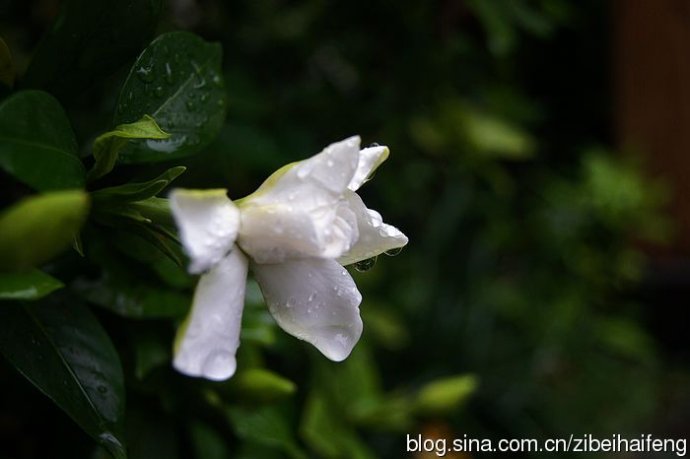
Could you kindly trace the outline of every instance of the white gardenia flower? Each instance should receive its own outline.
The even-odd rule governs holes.
[[[385,145],[360,149],[360,138],[356,136],[328,146],[320,153],[308,159],[287,165],[274,173],[252,194],[233,203],[226,195],[226,190],[195,190],[175,189],[170,196],[170,204],[184,248],[190,259],[189,272],[202,275],[196,289],[191,310],[176,339],[174,365],[177,370],[188,375],[223,381],[232,376],[236,368],[235,354],[238,347],[248,268],[253,271],[271,313],[281,328],[298,338],[309,342],[331,360],[341,361],[349,355],[360,337],[363,325],[358,311],[362,298],[353,280],[343,265],[352,264],[406,245],[409,239],[396,228],[384,223],[380,214],[367,208],[355,192],[390,153]]]

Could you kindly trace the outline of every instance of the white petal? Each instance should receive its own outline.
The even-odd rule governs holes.
[[[244,251],[259,263],[281,263],[287,259],[308,258],[337,258],[351,249],[359,237],[357,219],[346,201],[342,200],[332,205],[317,209],[307,210],[299,206],[283,205],[243,207],[241,215],[241,228],[238,242]]]
[[[189,268],[190,273],[200,273],[209,269],[230,251],[238,234],[240,218],[238,209],[226,195],[226,190],[196,190],[176,189],[170,193],[170,205],[174,219],[178,227],[183,246],[191,261]]]
[[[358,166],[360,138],[355,136],[327,147],[319,154],[306,160],[287,166],[275,173],[253,194],[239,201],[242,212],[239,243],[250,256],[260,263],[278,263],[287,258],[337,258],[350,249],[358,237],[355,217],[342,197]]]
[[[393,226],[384,223],[380,214],[373,210],[367,209],[361,198],[355,193],[351,192],[346,195],[351,210],[355,213],[357,219],[359,238],[350,251],[341,256],[338,260],[342,265],[347,265],[376,256],[384,252],[405,246],[408,242],[408,238],[399,230]]]
[[[232,376],[236,368],[235,354],[238,347],[247,276],[248,260],[236,246],[227,256],[222,259],[207,273],[201,276],[195,292],[192,308],[188,317],[178,331],[175,344],[174,367],[179,371],[190,376],[199,376],[214,380],[223,380]]]
[[[389,149],[385,146],[368,147],[360,151],[357,168],[353,177],[348,186],[351,191],[356,191],[389,156]]]
[[[360,156],[359,152],[360,140],[359,136],[353,136],[342,141],[331,144],[312,157],[283,167],[270,176],[253,194],[242,200],[243,204],[265,205],[270,204],[296,202],[308,208],[320,207],[338,198],[348,187],[357,169]]]
[[[361,336],[363,326],[359,313],[359,307],[362,297],[348,272],[334,260],[306,259],[271,265],[252,264],[252,268],[272,315],[283,329],[294,336],[312,344],[328,358],[335,361],[341,361],[347,357]]]

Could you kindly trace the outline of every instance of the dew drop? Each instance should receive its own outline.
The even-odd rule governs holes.
[[[142,66],[143,67],[139,67],[136,71],[138,77],[142,82],[149,83],[153,81],[155,77],[153,71],[152,67],[148,67]]]
[[[165,67],[166,72],[165,76],[165,80],[168,84],[172,84],[173,82],[173,77],[171,67],[169,62],[166,62]]]
[[[102,394],[106,394],[108,391],[107,387],[103,385],[99,385],[98,387],[97,385],[97,391]]]
[[[376,257],[372,257],[364,260],[362,260],[354,264],[355,269],[360,272],[364,272],[368,271],[373,268],[376,262]]]
[[[160,97],[163,95],[164,91],[162,87],[161,86],[157,86],[154,91],[154,93],[156,97]]]
[[[398,247],[398,248],[391,249],[384,252],[385,255],[390,256],[396,256],[401,253],[402,249],[403,249],[402,247]]]
[[[381,145],[375,142],[372,143],[368,144],[366,148],[371,148],[378,147]]]

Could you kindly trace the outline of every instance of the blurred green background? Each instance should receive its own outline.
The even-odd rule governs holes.
[[[136,320],[117,308],[163,301],[185,311],[194,284],[169,262],[147,260],[143,246],[137,260],[110,253],[94,226],[89,227],[94,255],[88,262],[69,252],[46,268],[71,288],[50,297],[56,303],[76,301],[91,305],[119,351],[125,372],[127,432],[131,458],[405,458],[405,434],[423,433],[430,438],[550,438],[575,434],[686,437],[690,427],[690,382],[686,303],[675,298],[688,290],[688,284],[671,293],[655,275],[650,248],[673,239],[673,224],[663,211],[670,189],[645,173],[645,160],[615,151],[611,43],[612,15],[609,2],[553,0],[377,1],[173,0],[165,3],[157,32],[185,29],[223,45],[223,69],[228,99],[227,117],[215,141],[199,155],[167,164],[121,166],[108,180],[114,183],[147,178],[176,164],[188,167],[175,186],[228,189],[232,199],[251,193],[278,166],[317,153],[324,145],[354,134],[389,147],[392,155],[362,192],[365,202],[409,236],[410,243],[396,258],[382,256],[371,270],[353,275],[363,295],[364,336],[350,359],[336,365],[275,327],[254,284],[250,285],[236,376],[227,383],[198,382],[177,374],[168,366],[175,323],[169,319]],[[0,452],[10,458],[59,457],[105,457],[73,422],[4,361],[0,365]],[[60,1],[0,1],[0,26],[20,76],[38,42],[57,14]],[[77,97],[59,97],[82,145],[111,125],[113,108],[130,63],[85,86]],[[3,174],[2,205],[7,205],[27,192]],[[128,292],[140,284],[152,290],[146,294]]]

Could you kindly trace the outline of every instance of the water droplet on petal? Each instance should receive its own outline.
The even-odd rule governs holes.
[[[398,248],[391,249],[384,252],[385,255],[390,256],[396,256],[401,253],[401,252],[403,249],[402,247],[398,247]]]
[[[365,272],[371,269],[372,269],[376,262],[376,257],[372,257],[355,263],[354,266],[355,269],[360,272]]]
[[[381,145],[375,142],[374,142],[369,144],[365,147],[367,148],[371,148],[378,147]]]

